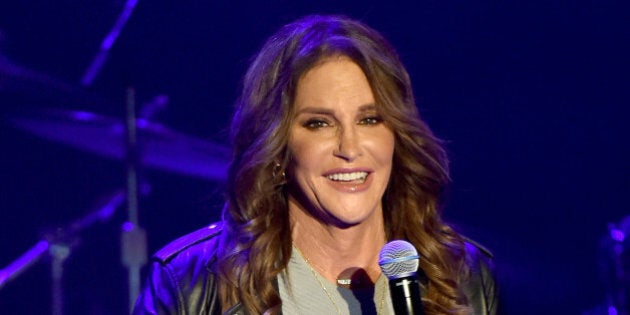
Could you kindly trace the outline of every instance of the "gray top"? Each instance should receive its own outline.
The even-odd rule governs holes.
[[[278,277],[278,283],[282,305],[282,314],[336,314],[351,315],[374,314],[394,314],[387,277],[381,275],[373,288],[354,290],[338,286],[324,278],[307,264],[305,259],[293,248],[288,266]]]

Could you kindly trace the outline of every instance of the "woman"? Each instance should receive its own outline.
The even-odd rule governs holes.
[[[228,192],[222,222],[179,239],[156,254],[149,279],[136,305],[135,313],[240,314],[283,313],[290,314],[393,314],[386,278],[380,272],[378,257],[381,247],[390,240],[406,239],[416,247],[421,257],[423,304],[426,314],[494,314],[496,310],[494,281],[489,272],[489,254],[466,241],[440,219],[439,197],[449,180],[447,160],[441,144],[418,115],[408,74],[390,45],[380,34],[359,22],[340,16],[309,16],[285,26],[267,41],[246,73],[232,124],[233,159],[228,176]]]

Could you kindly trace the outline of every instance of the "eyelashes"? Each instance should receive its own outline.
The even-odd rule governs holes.
[[[328,120],[319,118],[310,118],[305,121],[302,125],[304,127],[310,130],[315,130],[330,126]]]
[[[306,128],[310,130],[316,130],[328,127],[332,127],[335,126],[336,122],[328,118],[320,117],[313,117],[305,120],[301,125]],[[383,123],[383,118],[378,115],[369,115],[359,119],[356,123],[362,126],[370,126],[377,125]]]
[[[383,118],[382,117],[377,115],[372,115],[374,116],[369,116],[362,119],[359,122],[360,125],[375,125],[379,124],[383,122]]]

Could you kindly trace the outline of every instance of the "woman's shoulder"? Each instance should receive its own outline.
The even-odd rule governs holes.
[[[223,226],[219,223],[213,223],[181,237],[171,242],[159,250],[152,256],[152,260],[164,265],[175,263],[182,260],[189,260],[193,258],[209,260],[213,259],[215,246],[219,235]]]
[[[215,287],[215,277],[211,269],[211,265],[215,258],[215,249],[221,229],[220,224],[212,224],[174,240],[154,254],[151,258],[152,262],[143,289],[140,293],[135,307],[134,314],[197,314],[204,313],[219,314],[221,309]]]
[[[470,303],[474,310],[474,314],[496,314],[498,305],[498,292],[496,283],[493,259],[493,255],[491,251],[479,243],[468,238],[465,238],[466,256],[466,261],[470,271],[469,276],[465,284],[464,289]]]
[[[467,257],[467,261],[470,267],[481,267],[480,264],[489,265],[485,267],[491,268],[492,262],[494,256],[491,251],[486,247],[478,242],[471,239],[467,237],[464,237],[465,246]]]

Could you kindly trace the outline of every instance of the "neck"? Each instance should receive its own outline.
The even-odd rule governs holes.
[[[370,285],[376,282],[381,272],[378,263],[378,255],[381,248],[386,242],[382,213],[377,213],[374,218],[353,226],[341,228],[337,226],[326,224],[301,211],[291,212],[292,238],[293,243],[299,250],[314,270],[331,282],[336,283],[338,279],[350,279],[361,286]]]

